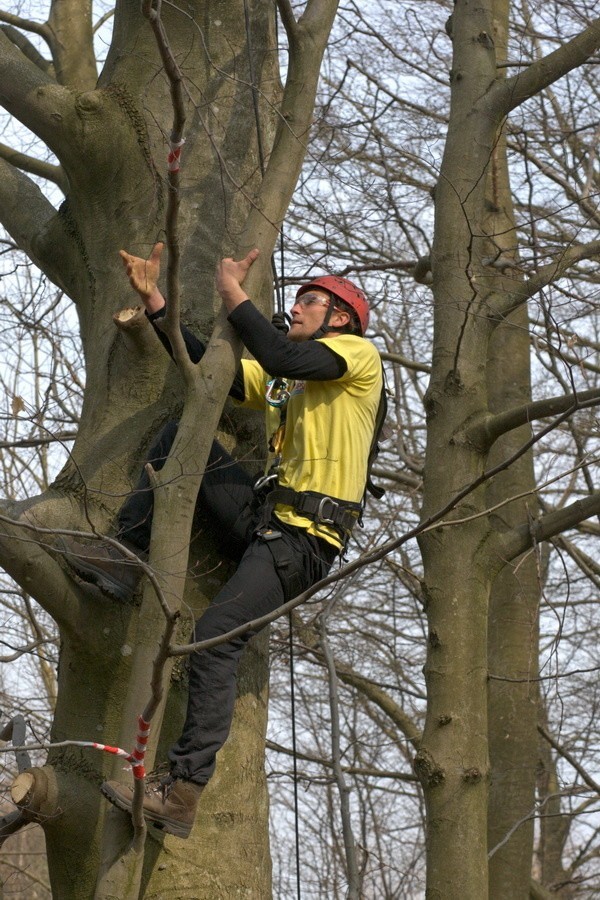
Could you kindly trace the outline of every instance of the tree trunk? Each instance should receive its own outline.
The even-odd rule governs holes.
[[[133,341],[113,326],[110,314],[131,301],[118,252],[120,246],[144,255],[163,234],[167,143],[173,113],[153,34],[137,4],[119,3],[116,10],[114,43],[97,90],[71,96],[50,84],[40,86],[62,108],[62,128],[44,135],[55,149],[68,178],[69,189],[58,215],[50,215],[41,234],[30,222],[24,236],[38,247],[38,261],[51,277],[66,288],[78,306],[87,370],[87,386],[80,429],[71,459],[53,486],[52,501],[41,497],[32,511],[38,525],[90,528],[81,513],[101,532],[106,530],[138,470],[144,449],[181,392],[180,376],[167,372],[168,360],[155,338]],[[181,176],[182,284],[186,319],[206,336],[212,327],[215,259],[233,251],[260,183],[257,127],[267,148],[273,144],[274,120],[268,110],[279,94],[272,4],[250,3],[254,75],[265,99],[258,124],[252,106],[243,6],[215,2],[186,7],[186,16],[163,7],[169,40],[192,92]],[[160,845],[149,840],[148,879],[153,862],[159,882],[169,878],[170,891],[189,877],[190,860],[194,860],[195,882],[207,885],[204,896],[231,895],[252,884],[258,896],[270,893],[267,808],[263,761],[266,720],[266,645],[263,637],[247,655],[240,681],[239,712],[228,749],[204,804],[202,854],[193,851],[199,840],[193,837],[180,855],[181,876],[159,865]],[[51,737],[105,741],[132,749],[136,718],[150,696],[148,674],[163,621],[155,600],[147,598],[140,611],[79,594],[75,616],[63,616],[59,698]],[[60,898],[94,895],[102,821],[109,818],[114,848],[130,840],[131,828],[126,817],[110,810],[97,791],[101,780],[123,766],[93,751],[70,748],[54,751],[48,759],[59,777],[61,816],[45,824],[53,893]],[[197,612],[219,585],[220,577],[191,584],[186,602]],[[164,533],[179,545],[179,574],[188,567],[184,536],[174,520]],[[41,565],[30,585],[43,604],[45,571]],[[70,593],[74,583],[55,568],[54,575]],[[191,627],[190,616],[182,626],[181,639],[187,641]],[[236,767],[227,761],[237,749]],[[31,113],[21,105],[22,120]],[[266,292],[256,298],[266,306]],[[241,772],[247,788],[240,789]]]
[[[61,162],[60,181],[69,187],[58,215],[23,174],[2,163],[22,194],[20,208],[4,197],[3,222],[49,277],[67,290],[77,306],[86,361],[87,382],[80,428],[71,458],[49,493],[30,504],[29,519],[48,529],[70,527],[106,532],[139,470],[144,449],[168,416],[182,415],[172,454],[157,478],[150,561],[171,611],[191,610],[182,620],[178,643],[187,643],[193,620],[229,573],[214,555],[207,526],[193,548],[194,579],[186,579],[194,504],[204,465],[241,349],[221,312],[201,366],[167,370],[167,358],[145,319],[116,330],[110,315],[131,301],[117,251],[122,247],[144,256],[164,234],[168,140],[173,118],[170,91],[151,28],[136,4],[121,2],[116,5],[113,40],[98,87],[89,91],[89,69],[80,72],[84,94],[72,92],[78,69],[63,40],[68,20],[55,4],[53,26],[63,35],[54,56],[68,89],[26,61],[0,33],[0,91],[4,105],[48,143]],[[287,83],[283,95],[278,77],[274,9],[267,0],[250,0],[247,11],[242,3],[196,1],[182,10],[161,6],[170,49],[182,71],[187,93],[187,122],[179,186],[182,317],[206,338],[215,323],[214,270],[218,258],[259,246],[262,255],[247,281],[247,290],[266,313],[270,306],[270,256],[305,155],[321,60],[338,3],[333,0],[311,0],[298,22],[286,5],[282,14],[290,45]],[[187,896],[192,882],[194,897],[270,896],[267,799],[263,766],[267,687],[267,636],[253,640],[240,672],[235,721],[213,781],[204,795],[197,828],[186,845],[168,838],[163,845],[149,839],[145,855],[131,841],[129,818],[101,802],[96,788],[107,775],[118,775],[122,766],[111,758],[73,748],[57,748],[49,759],[58,782],[60,816],[46,824],[53,891],[62,898],[162,896]],[[63,645],[54,739],[100,740],[133,749],[136,718],[149,700],[152,663],[166,623],[149,583],[140,610],[87,597],[49,556],[19,542],[16,552],[8,525],[1,546],[6,567],[49,610],[61,627]],[[186,690],[179,665],[175,665],[175,699],[161,735],[164,695],[154,718],[147,763],[151,766],[159,741],[161,755],[180,729]],[[88,6],[75,20],[80,35],[90,34]],[[244,431],[255,445],[257,429],[244,417]],[[223,436],[231,450],[236,441],[235,433]]]
[[[496,78],[491,4],[456,3],[451,28],[454,51],[450,119],[443,161],[435,196],[436,218],[432,264],[435,311],[432,374],[426,400],[428,429],[422,518],[427,519],[483,474],[488,450],[467,438],[468,424],[484,419],[488,411],[488,389],[485,374],[488,346],[494,328],[489,314],[494,288],[484,267],[484,227],[487,173],[492,159],[498,121],[484,103],[481,92]],[[461,501],[444,520],[462,520],[462,524],[435,528],[421,537],[429,630],[429,641],[426,671],[428,706],[424,737],[415,762],[424,787],[427,813],[428,897],[447,900],[483,900],[487,895],[487,805],[489,781],[487,702],[487,632],[489,595],[498,564],[493,555],[493,533],[485,511],[487,493],[480,486]]]
[[[537,676],[539,583],[535,557],[529,553],[526,558],[513,561],[505,566],[495,580],[491,594],[488,642],[490,679],[489,686],[489,745],[491,772],[488,819],[489,883],[490,898],[494,900],[529,900],[533,849],[533,817],[537,754],[536,689],[533,680]],[[495,414],[531,402],[530,345],[527,307],[523,306],[494,331],[488,354],[488,376],[489,410]],[[485,233],[490,236],[488,254],[507,283],[511,274],[519,281],[518,235],[515,226],[504,133],[502,129],[495,147],[487,185]],[[532,451],[521,456],[505,471],[499,472],[487,487],[487,501],[491,508],[513,496],[528,495],[524,499],[503,505],[495,514],[499,530],[514,528],[523,521],[537,516]],[[523,427],[511,431],[497,440],[490,453],[489,464],[495,465],[512,456],[531,437],[531,428]],[[494,7],[494,39],[497,59],[507,59],[509,6],[506,0],[496,0]]]

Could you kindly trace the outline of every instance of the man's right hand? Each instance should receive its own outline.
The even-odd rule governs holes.
[[[130,254],[123,250],[119,251],[130,283],[133,288],[139,295],[148,313],[154,313],[161,309],[165,304],[164,298],[157,286],[160,270],[160,259],[164,244],[160,242],[155,244],[149,258],[147,260]]]

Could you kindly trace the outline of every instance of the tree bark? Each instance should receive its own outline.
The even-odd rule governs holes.
[[[535,678],[537,674],[540,588],[535,555],[530,554],[504,566],[494,582],[490,598],[488,653],[490,672],[513,680],[504,682],[493,678],[489,683],[489,746],[491,770],[488,819],[489,895],[494,900],[529,900],[533,850],[533,819],[528,817],[535,804],[537,745],[536,717],[537,697]],[[490,343],[487,363],[489,408],[494,416],[531,402],[530,345],[527,308],[523,306],[495,330]],[[490,237],[490,255],[518,265],[506,269],[520,278],[518,263],[518,237],[515,225],[504,133],[499,133],[488,179],[486,232]],[[498,473],[487,488],[487,502],[491,507],[511,496],[527,495],[525,499],[505,505],[497,514],[497,526],[501,531],[537,514],[532,450],[528,450],[509,469]],[[494,465],[511,456],[530,439],[531,427],[526,425],[501,436],[491,450],[489,462]],[[508,44],[509,4],[504,0],[496,0],[494,7],[494,39],[498,59],[507,59]]]

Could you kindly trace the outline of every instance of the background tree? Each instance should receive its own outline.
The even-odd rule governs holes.
[[[327,71],[329,94],[323,101],[323,119],[319,120],[322,156],[314,145],[312,167],[321,177],[307,180],[300,221],[310,221],[314,254],[324,259],[342,258],[348,273],[369,273],[373,292],[384,298],[381,308],[385,318],[379,329],[393,335],[395,358],[412,367],[397,377],[401,400],[412,397],[410,384],[417,384],[427,366],[428,352],[418,343],[428,319],[428,299],[408,284],[413,268],[411,253],[401,253],[406,246],[425,261],[431,252],[426,239],[430,231],[430,194],[439,177],[436,168],[445,120],[440,100],[446,93],[445,72],[452,67],[447,52],[450,45],[444,22],[451,8],[430,7],[431,19],[422,6],[418,22],[404,6],[398,11],[378,5],[376,11],[345,7],[344,34],[336,33],[339,45],[344,45],[346,65],[335,60]],[[534,802],[533,787],[541,759],[548,760],[548,746],[537,749],[535,712],[536,696],[536,625],[538,611],[555,608],[556,598],[547,581],[545,556],[531,556],[515,568],[512,580],[508,569],[495,581],[489,667],[493,714],[489,739],[493,750],[490,803],[491,893],[497,896],[527,896],[529,892],[544,893],[538,884],[530,885],[532,833],[528,826],[541,816],[544,835],[557,822],[556,841],[549,835],[555,861],[558,844],[568,855],[570,840],[577,848],[581,835],[575,823],[568,838],[567,816],[559,819],[547,812],[549,802],[560,808],[561,797],[542,793],[539,806]],[[557,253],[560,257],[570,242],[584,243],[596,235],[586,227],[595,207],[583,196],[597,180],[597,169],[587,166],[585,179],[579,171],[576,181],[588,185],[580,197],[564,167],[569,152],[552,150],[568,135],[569,146],[576,134],[585,135],[577,153],[594,155],[595,120],[577,100],[574,85],[590,84],[593,92],[596,72],[593,59],[551,89],[543,90],[506,124],[517,231],[510,225],[511,205],[501,146],[496,137],[487,164],[490,176],[480,214],[484,227],[473,227],[473,234],[492,237],[483,258],[490,262],[486,283],[510,289],[510,281],[501,282],[502,273],[518,282],[520,271],[529,272]],[[596,388],[587,359],[565,358],[567,346],[557,346],[558,323],[578,318],[576,345],[589,346],[582,332],[595,333],[596,323],[585,316],[595,312],[594,292],[589,290],[590,269],[584,264],[571,269],[568,283],[558,278],[534,299],[531,311],[533,343],[548,370],[548,357],[560,357],[566,375],[554,387],[534,369],[535,396],[572,395],[574,385],[578,391]],[[480,29],[493,35],[498,74],[529,63],[560,44],[565,35],[574,35],[578,29],[559,3],[548,14],[521,20],[519,10],[512,8],[508,30],[506,26],[506,9],[494,8],[495,23]],[[480,367],[488,372],[489,409],[510,407],[529,399],[527,340],[518,353],[513,347],[523,333],[523,324],[513,319],[495,331],[488,358],[480,358]],[[571,461],[562,454],[571,440],[561,441],[561,455],[557,455],[556,437],[568,429],[576,443],[582,415],[594,420],[594,412],[572,416],[570,425],[557,423],[547,438],[538,438],[539,460],[547,458],[548,441],[554,448],[552,474],[571,470]],[[484,501],[489,504],[518,495],[524,488],[513,465],[509,473],[495,477]],[[378,680],[364,631],[348,630],[361,638],[351,648],[341,639],[340,654],[360,653],[360,672]],[[473,564],[461,538],[448,530],[448,542],[458,541],[448,556],[455,560],[457,579],[467,575]],[[489,465],[506,458],[510,450],[523,445],[527,436],[509,430],[502,444],[496,439]],[[541,880],[553,890],[570,890],[574,872],[563,872],[559,864],[553,877],[547,869]],[[405,440],[424,433],[414,430],[415,421],[422,425],[414,399],[412,408],[401,406]],[[463,896],[466,887],[479,897],[485,889],[481,885],[471,886],[464,875],[463,849],[457,846],[458,861],[457,890]],[[372,568],[362,587],[371,618],[379,607]],[[539,312],[550,303],[557,318],[541,348]],[[576,461],[568,492],[561,492],[561,505],[581,496],[581,471]],[[383,804],[371,827],[372,848],[389,823]],[[414,875],[418,852],[403,867],[399,882],[415,892]],[[455,138],[464,142],[454,159],[468,159],[466,145],[473,137],[471,125],[458,127]],[[442,895],[447,896],[449,872],[446,846],[439,847],[439,876],[444,885]],[[447,281],[453,288],[444,311],[449,320],[453,314],[468,328],[470,315],[455,314],[454,278]],[[584,866],[579,876],[582,895],[593,891],[583,872],[591,857],[587,850],[573,855]],[[456,470],[453,464],[441,465],[437,446],[432,464],[441,482],[448,485],[448,472]],[[511,505],[519,522],[527,519],[526,503],[534,516],[533,496]],[[510,507],[506,505],[489,520],[492,526],[508,527]],[[564,772],[567,796],[581,790],[572,769]],[[400,827],[414,825],[414,805],[403,803],[408,817],[395,819]],[[445,230],[454,252],[459,244],[453,216]],[[556,691],[567,691],[569,666],[562,664]],[[383,881],[383,871],[394,868],[389,855],[384,857],[375,876]],[[463,701],[471,707],[472,672],[463,687]],[[594,808],[594,793],[586,798],[577,808],[581,815]],[[542,639],[541,672],[547,669],[548,640]],[[538,467],[538,491],[542,491],[549,467]],[[554,507],[556,497],[548,485],[544,512]],[[542,618],[543,636],[555,627],[556,618]],[[530,465],[523,456],[522,467],[529,480],[526,490],[533,490]],[[408,461],[417,472],[422,441]],[[464,179],[486,170],[465,164]],[[417,278],[427,280],[428,265],[416,266]],[[371,796],[383,788],[373,772]],[[585,825],[585,846],[591,848],[595,839]],[[460,46],[468,53],[479,32]],[[411,508],[410,494],[399,502],[405,511]],[[516,265],[510,259],[520,245],[522,257]],[[561,635],[570,628],[567,616],[561,618]],[[540,212],[544,220],[544,244],[540,245]],[[470,815],[456,817],[468,828],[472,827]],[[396,685],[391,697],[402,697],[402,685]],[[375,809],[373,803],[361,807],[364,816]],[[347,748],[356,746],[356,739],[348,732]],[[565,728],[564,707],[555,707]],[[546,406],[545,413],[560,412],[559,406]],[[484,877],[486,866],[480,859],[476,866]],[[394,591],[394,611],[399,613],[399,598]],[[476,351],[482,353],[487,341],[478,341]],[[556,33],[555,21],[562,21],[561,37]],[[569,191],[568,197],[558,193],[556,184]],[[336,184],[336,197],[327,191],[329,184]],[[559,299],[566,289],[570,296],[559,305]],[[584,23],[583,10],[577,10],[578,22]],[[485,78],[477,74],[482,95]],[[392,660],[386,668],[388,690]],[[458,641],[471,626],[465,622]],[[454,659],[456,649],[453,643],[448,655]],[[547,779],[557,778],[553,765]],[[433,490],[434,503],[438,503],[439,491]],[[481,634],[476,643],[484,653]],[[598,252],[595,244],[589,245],[588,252]],[[369,733],[363,722],[360,736]],[[340,174],[351,169],[352,179]],[[562,227],[568,218],[570,232]],[[481,822],[475,832],[482,837]],[[510,42],[504,51],[506,33]],[[586,434],[594,433],[587,423]],[[537,864],[533,872],[540,877]]]

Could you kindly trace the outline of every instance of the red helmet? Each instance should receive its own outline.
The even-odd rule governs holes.
[[[325,275],[317,278],[302,286],[296,294],[296,298],[312,289],[322,289],[330,293],[350,306],[356,314],[360,324],[361,334],[364,335],[369,323],[369,304],[365,294],[354,284],[346,278],[332,275]]]

